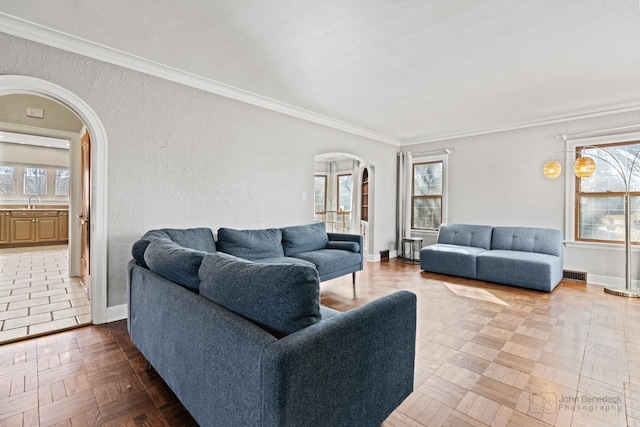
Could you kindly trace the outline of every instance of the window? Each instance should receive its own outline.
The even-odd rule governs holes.
[[[635,141],[630,143],[577,147],[576,152],[585,155],[591,155],[596,164],[596,172],[589,178],[576,178],[576,240],[614,243],[619,242],[624,242],[625,238],[624,196],[626,191],[625,181],[615,168],[619,168],[627,178],[632,173],[629,180],[631,227],[631,242],[636,243],[640,242],[640,158],[634,166],[633,161],[640,148],[640,141]]]
[[[326,187],[327,177],[323,175],[316,175],[314,178],[314,209],[316,214],[322,214],[326,209]]]
[[[14,168],[11,166],[0,166],[0,194],[14,194]]]
[[[412,229],[437,229],[442,222],[443,177],[443,161],[435,161],[437,162],[413,163],[413,169],[412,198]]]
[[[352,180],[352,175],[338,175],[338,210],[345,212],[351,212],[351,202]]]
[[[47,173],[46,169],[38,168],[24,168],[24,194],[47,195]]]
[[[65,169],[63,170],[57,169],[55,176],[55,196],[69,196],[69,185],[70,171]]]

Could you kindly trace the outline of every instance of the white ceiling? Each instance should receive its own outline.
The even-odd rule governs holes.
[[[640,0],[350,0],[278,0],[274,1],[246,0],[150,0],[97,2],[73,0],[40,1],[36,0],[0,1],[0,31],[25,36],[10,27],[16,23],[14,17],[75,37],[95,44],[157,63],[218,83],[218,87],[246,90],[249,103],[254,94],[329,122],[342,123],[370,132],[380,140],[404,144],[528,125],[617,110],[640,109]],[[39,41],[53,40],[53,36],[35,38]]]

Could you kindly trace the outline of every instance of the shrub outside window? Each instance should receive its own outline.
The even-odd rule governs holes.
[[[69,196],[69,182],[70,174],[69,170],[65,169],[61,170],[56,170],[55,183],[55,196]]]

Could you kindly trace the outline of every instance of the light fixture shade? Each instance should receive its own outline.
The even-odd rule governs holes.
[[[554,179],[561,175],[561,165],[558,161],[552,160],[548,161],[544,164],[543,172],[544,174],[547,178]]]
[[[573,165],[573,169],[576,176],[580,178],[586,178],[592,176],[595,172],[596,166],[595,162],[592,158],[588,157],[578,157],[575,161]]]

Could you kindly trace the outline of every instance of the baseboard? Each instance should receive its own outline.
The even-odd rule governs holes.
[[[366,261],[373,262],[379,262],[381,259],[380,254],[365,254],[365,257]]]
[[[397,250],[390,250],[389,254],[389,258],[397,258],[398,255]]]
[[[127,304],[123,304],[117,306],[107,307],[107,323],[116,321],[126,319],[128,315],[128,308]]]
[[[623,288],[625,287],[625,279],[619,277],[605,276],[590,274],[588,274],[588,284],[604,286],[616,287]],[[640,285],[640,280],[632,280],[632,286],[636,288]]]

